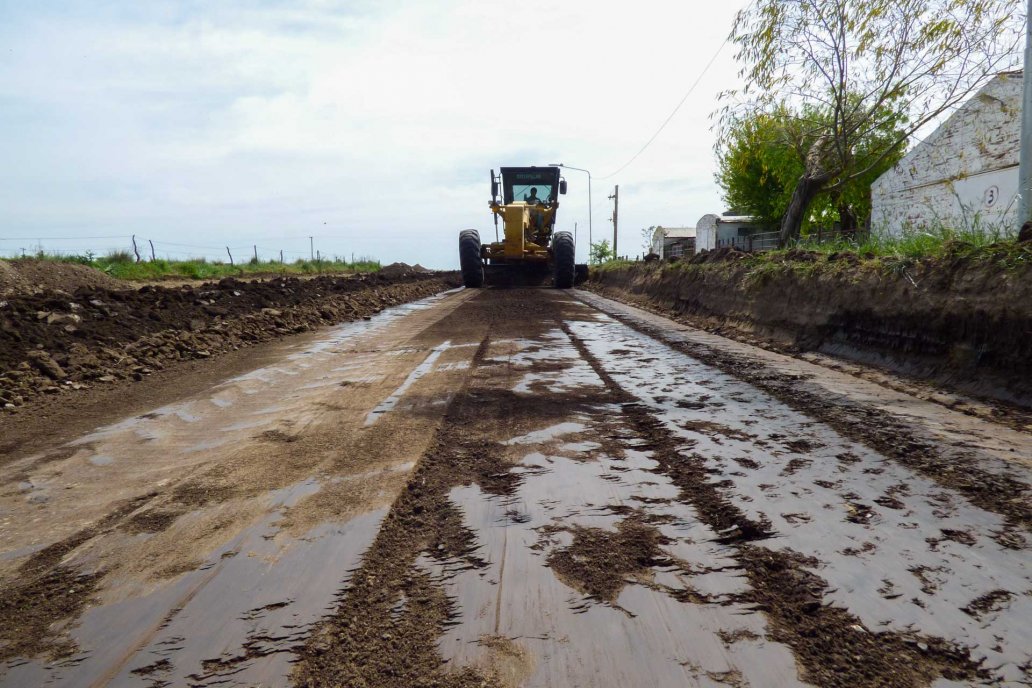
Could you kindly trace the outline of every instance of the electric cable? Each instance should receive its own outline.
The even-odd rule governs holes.
[[[677,105],[656,131],[641,148],[623,165],[615,171],[607,175],[595,178],[599,180],[604,180],[612,177],[618,174],[631,165],[656,139],[677,113],[687,100],[715,62],[717,58],[729,41],[729,37],[723,41],[704,68]]]

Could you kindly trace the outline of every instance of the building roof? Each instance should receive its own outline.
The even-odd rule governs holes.
[[[717,217],[716,222],[721,223],[748,224],[758,222],[757,218],[752,216],[738,215],[723,215]]]
[[[696,236],[696,227],[661,227],[656,228],[662,230],[664,238],[692,238]]]

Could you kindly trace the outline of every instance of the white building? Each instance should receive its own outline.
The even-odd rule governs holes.
[[[724,215],[706,214],[698,221],[696,227],[696,251],[710,250],[726,246],[734,246],[744,250],[751,250],[750,237],[764,230],[753,217],[747,216]]]
[[[657,255],[661,258],[676,257],[693,254],[695,250],[696,231],[695,227],[666,227],[658,226],[654,231],[651,244],[651,252]]]
[[[872,186],[872,230],[897,234],[905,229],[944,225],[954,228],[971,228],[990,225],[1012,227],[1017,219],[1019,162],[1022,95],[1022,75],[1021,71],[999,74],[943,123],[933,134],[906,154],[897,165],[880,176]]]

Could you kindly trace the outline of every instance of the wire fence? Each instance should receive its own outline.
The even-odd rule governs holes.
[[[114,257],[141,262],[161,260],[180,261],[192,260],[234,264],[253,262],[293,262],[306,260],[347,261],[348,255],[342,252],[326,253],[315,245],[315,240],[344,240],[344,237],[308,236],[282,238],[295,242],[309,240],[309,251],[275,247],[266,243],[230,246],[209,244],[195,244],[147,238],[136,235],[114,235],[110,236],[12,237],[0,237],[0,258],[79,258],[86,262],[97,258]],[[355,263],[355,255],[351,252],[350,261]],[[276,241],[267,237],[264,241]]]

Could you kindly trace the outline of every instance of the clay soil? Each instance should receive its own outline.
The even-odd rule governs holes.
[[[789,252],[781,262],[759,262],[747,254],[728,249],[702,253],[685,262],[640,264],[594,272],[588,287],[598,293],[655,309],[705,329],[779,350],[832,356],[897,374],[938,386],[938,396],[963,404],[963,394],[972,394],[996,405],[999,415],[1027,416],[1032,406],[1032,366],[1028,343],[1032,325],[1032,271],[1027,264],[1016,267],[988,259],[961,258],[891,263],[888,259],[863,261],[852,253],[824,255],[803,251]],[[910,392],[920,392],[920,384],[910,384]],[[937,396],[926,390],[924,396]]]
[[[846,686],[1018,685],[1032,678],[1029,625],[1032,450],[1024,432],[837,371],[715,337],[590,293],[544,289],[461,290],[375,318],[371,330],[316,330],[288,349],[291,335],[446,289],[452,276],[409,274],[391,279],[240,282],[134,293],[81,290],[71,296],[23,295],[9,365],[45,385],[100,384],[74,345],[133,358],[105,375],[156,377],[236,347],[266,353],[252,374],[218,379],[166,407],[137,410],[125,420],[40,454],[9,447],[0,500],[6,531],[0,566],[0,687],[31,680],[103,684],[145,679],[157,685],[266,685],[455,688],[537,686]],[[35,312],[81,315],[73,330],[55,328]],[[52,380],[39,350],[67,376]],[[131,327],[102,314],[105,308],[134,319]]]
[[[455,275],[401,270],[350,277],[282,278],[242,281],[229,278],[217,282],[173,287],[149,286],[132,289],[86,267],[43,262],[38,267],[60,269],[60,273],[9,294],[0,302],[0,408],[10,412],[34,408],[51,395],[66,403],[66,396],[94,386],[116,385],[139,380],[188,361],[208,358],[285,336],[307,332],[322,326],[367,317],[385,308],[440,292],[458,285]]]

